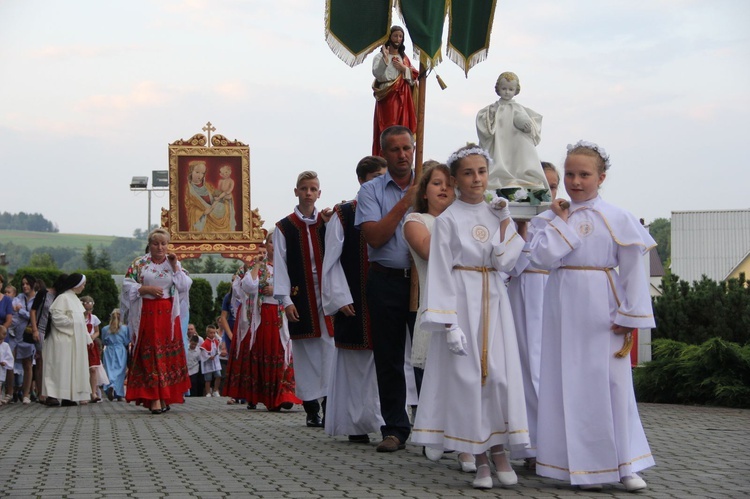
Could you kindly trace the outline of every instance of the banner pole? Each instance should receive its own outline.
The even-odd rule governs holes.
[[[418,182],[422,172],[423,157],[424,137],[425,123],[424,125],[425,113],[426,81],[426,69],[423,63],[420,62],[420,66],[418,80],[417,118],[416,144],[415,161],[415,182]]]

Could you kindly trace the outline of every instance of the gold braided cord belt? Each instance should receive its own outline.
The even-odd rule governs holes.
[[[523,269],[522,273],[527,274],[538,274],[549,275],[549,271],[546,270],[534,269],[529,268],[524,270]]]
[[[565,265],[558,268],[565,270],[594,271],[601,271],[606,273],[612,291],[619,308],[621,303],[617,294],[614,281],[612,274],[614,270],[613,268],[588,266],[569,266]],[[623,358],[629,354],[633,346],[632,331],[625,334],[623,346],[615,355],[618,358]]]
[[[486,267],[466,266],[456,265],[452,269],[464,271],[472,271],[482,273],[482,351],[480,364],[481,366],[481,382],[484,387],[488,373],[488,366],[487,362],[488,350],[489,324],[489,278],[490,272],[496,272],[496,268]]]

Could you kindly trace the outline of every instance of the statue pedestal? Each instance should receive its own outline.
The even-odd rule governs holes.
[[[549,209],[551,204],[548,202],[544,202],[538,205],[533,205],[523,202],[509,202],[509,208],[512,218],[516,221],[528,221],[535,216]]]

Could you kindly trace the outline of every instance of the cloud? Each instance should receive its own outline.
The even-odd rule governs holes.
[[[163,107],[175,100],[176,96],[175,88],[170,88],[151,81],[143,81],[135,84],[133,88],[127,93],[123,94],[98,94],[88,97],[74,105],[75,110],[80,111],[92,112],[103,111],[121,111],[134,110],[134,108],[155,107]]]
[[[229,81],[218,84],[214,86],[214,94],[227,100],[238,101],[242,101],[246,100],[249,94],[246,85],[239,81]]]
[[[34,49],[28,50],[28,58],[37,59],[61,61],[73,59],[107,58],[114,57],[118,57],[128,52],[141,51],[145,48],[139,45],[126,45],[110,46],[88,45],[75,44],[71,45],[47,45]]]

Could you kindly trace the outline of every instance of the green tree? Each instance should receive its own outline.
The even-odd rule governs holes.
[[[743,346],[717,338],[713,338],[696,346],[671,340],[661,339],[653,340],[653,361],[634,371],[634,384],[639,401],[657,403],[704,404],[743,408],[750,408],[750,344]]]
[[[66,263],[72,259],[79,257],[79,252],[72,248],[43,246],[32,250],[32,256],[38,254],[43,254],[45,253],[51,256],[55,263],[57,268],[62,268]]]
[[[57,268],[57,264],[50,254],[46,253],[33,253],[29,261],[29,267],[46,268]]]
[[[102,247],[100,247],[99,251],[96,257],[95,266],[96,269],[101,269],[106,270],[112,272],[112,266],[110,257],[106,249]]]
[[[96,269],[96,255],[93,248],[92,244],[87,244],[85,250],[83,254],[83,260],[88,269]]]
[[[210,284],[206,279],[198,278],[193,278],[193,282],[189,292],[190,300],[190,320],[196,327],[197,331],[202,333],[207,325],[214,323],[216,317],[214,309],[214,305],[213,292]]]
[[[18,245],[12,242],[0,243],[0,253],[5,253],[8,264],[7,267],[8,272],[12,274],[16,272],[18,268],[25,266],[31,257],[31,251],[26,246]]]
[[[212,255],[210,255],[205,259],[203,273],[224,273],[223,264],[221,259],[217,259]]]
[[[24,212],[13,214],[6,212],[0,213],[0,230],[18,230],[42,232],[59,232],[57,225],[46,219],[39,213],[28,214]]]
[[[226,281],[222,281],[217,285],[216,296],[214,306],[214,315],[218,317],[221,315],[222,307],[223,300],[226,294],[230,292],[231,288],[231,283]]]
[[[84,294],[89,295],[94,298],[95,304],[93,313],[106,323],[113,309],[119,308],[120,300],[119,292],[110,272],[102,269],[97,269],[93,270],[88,270],[83,272],[86,277],[86,284]]]
[[[705,276],[699,281],[694,281],[692,286],[675,275],[669,274],[663,277],[661,287],[662,295],[654,298],[654,314],[657,326],[653,333],[653,338],[669,339],[690,344],[700,344],[713,338],[718,338],[743,345],[750,343],[750,289],[743,273],[739,278],[721,282],[710,280]]]
[[[189,259],[181,260],[181,264],[186,271],[192,274],[196,274],[203,273],[203,265],[201,259],[197,258],[191,258]]]
[[[38,280],[43,280],[46,287],[51,287],[57,279],[62,273],[61,271],[50,267],[24,267],[18,269],[15,275],[12,283],[17,289],[21,289],[22,275],[31,275]]]
[[[649,232],[657,243],[657,251],[664,267],[668,268],[668,262],[671,257],[671,223],[670,219],[661,218],[657,218],[648,226]]]

